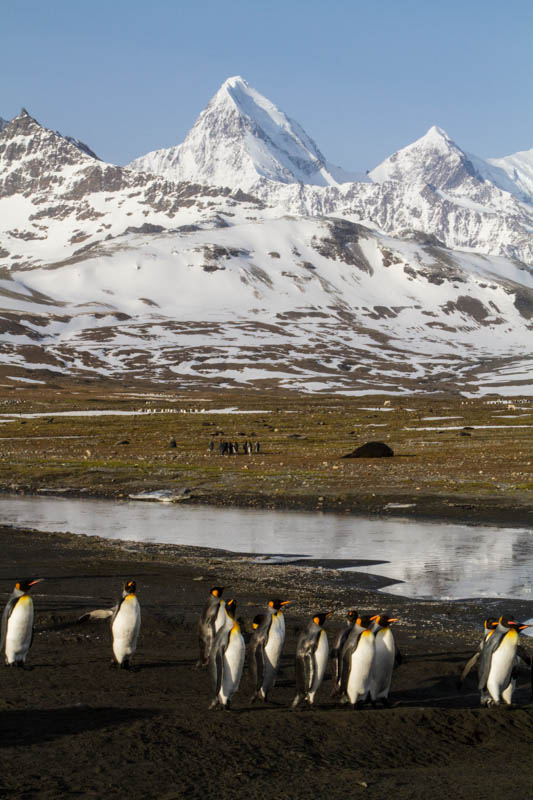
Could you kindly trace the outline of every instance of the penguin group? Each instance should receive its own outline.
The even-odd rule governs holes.
[[[249,456],[260,453],[260,442],[257,441],[253,442],[246,440],[240,444],[238,441],[220,441],[218,444],[218,455],[236,455],[240,453],[242,448],[242,453]],[[212,454],[215,450],[215,442],[211,440],[208,445],[208,449]]]
[[[332,612],[317,612],[301,632],[296,644],[295,665],[296,692],[291,708],[302,706],[312,707],[330,662],[333,686],[332,695],[339,703],[354,708],[361,708],[365,703],[386,708],[390,706],[389,695],[394,669],[402,664],[402,656],[396,645],[391,625],[399,619],[385,612],[369,615],[362,615],[350,609],[330,651],[325,625]],[[265,612],[253,617],[251,637],[247,648],[240,624],[236,618],[236,605],[234,599],[225,603],[222,598],[223,587],[213,587],[199,622],[200,658],[198,665],[209,666],[214,692],[211,708],[229,709],[231,699],[239,688],[247,649],[253,691],[250,702],[267,701],[278,674],[285,637],[285,622],[283,610],[290,600],[270,600]],[[474,665],[478,664],[478,684],[481,706],[511,705],[518,669],[521,663],[530,669],[533,697],[533,661],[518,642],[519,635],[528,625],[502,618],[485,620],[483,637],[478,650],[467,663],[460,678],[461,685]]]
[[[388,707],[393,670],[403,662],[390,626],[399,620],[386,612],[364,615],[350,609],[330,651],[325,625],[332,612],[316,612],[300,633],[296,646],[294,669],[296,689],[292,707],[313,707],[330,662],[333,698],[341,704],[359,709],[366,703]],[[223,600],[224,587],[216,586],[211,589],[198,623],[199,658],[196,666],[209,668],[213,689],[211,708],[228,709],[240,685],[247,651],[253,688],[250,703],[270,701],[279,673],[286,632],[284,613],[291,600],[272,598],[263,612],[253,618],[247,642],[236,613],[236,600]],[[503,616],[485,620],[479,647],[466,664],[459,679],[460,688],[473,668],[477,667],[478,686],[481,706],[511,705],[519,668],[525,667],[530,670],[533,697],[533,661],[519,642],[519,636],[529,625]],[[17,581],[4,609],[1,624],[0,652],[4,652],[6,666],[24,668],[33,640],[34,608],[30,590],[43,578],[29,578]],[[79,620],[110,618],[113,664],[123,669],[130,669],[141,627],[141,610],[136,591],[136,582],[130,578],[123,584],[121,597],[112,608],[98,609],[83,615]]]
[[[30,592],[32,587],[43,580],[42,578],[18,580],[2,614],[0,642],[0,652],[5,651],[5,666],[26,668],[26,658],[31,647],[33,639],[34,607]],[[121,597],[111,609],[101,609],[82,615],[78,621],[111,617],[112,663],[123,669],[129,669],[131,659],[136,649],[141,623],[141,614],[140,605],[136,595],[136,582],[130,579],[124,583]]]

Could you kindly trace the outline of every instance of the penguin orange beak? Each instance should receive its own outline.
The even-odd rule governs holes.
[[[39,578],[29,582],[29,584],[27,585],[32,586],[44,580],[44,578]]]
[[[291,603],[291,601],[287,600],[289,601],[281,601],[280,605],[283,606],[287,605]]]
[[[390,624],[390,622],[394,622],[399,621],[399,618],[391,618],[388,620]]]

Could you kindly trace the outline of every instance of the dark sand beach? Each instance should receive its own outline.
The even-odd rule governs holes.
[[[0,791],[4,797],[31,798],[83,797],[234,798],[390,798],[511,798],[521,800],[533,799],[533,710],[528,673],[522,673],[513,708],[480,709],[474,676],[459,693],[455,679],[465,661],[477,647],[484,617],[501,611],[523,619],[533,616],[533,603],[489,600],[451,603],[415,601],[375,592],[378,584],[368,575],[293,565],[261,565],[243,556],[183,547],[114,543],[94,538],[2,528],[0,534],[3,555],[0,586],[4,603],[16,578],[37,574],[47,579],[35,588],[35,639],[27,661],[32,670],[2,669],[0,703],[2,765]],[[295,642],[301,627],[315,610],[335,612],[326,625],[332,642],[346,607],[364,612],[386,610],[399,617],[394,634],[405,659],[392,678],[391,709],[346,710],[331,702],[331,680],[324,681],[314,710],[292,711]],[[231,713],[208,711],[212,691],[206,671],[195,668],[197,656],[196,622],[212,585],[225,585],[227,597],[235,596],[244,631],[251,631],[250,621],[273,596],[291,600],[282,668],[270,705],[250,705],[250,676],[246,670]],[[134,672],[111,669],[109,622],[77,623],[83,611],[112,606],[126,577],[136,578],[143,616]],[[533,651],[531,640],[523,639],[528,653]]]

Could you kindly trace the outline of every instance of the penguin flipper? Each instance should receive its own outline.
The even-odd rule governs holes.
[[[254,652],[254,659],[253,661],[255,669],[255,688],[258,693],[263,685],[264,679],[264,646],[263,642],[258,642]]]
[[[467,662],[464,667],[459,678],[457,679],[458,688],[461,688],[462,685],[467,676],[478,661],[481,654],[478,650]]]
[[[312,656],[309,654],[302,654],[296,660],[295,668],[296,688],[298,694],[305,695],[310,687],[310,682],[312,671]]]
[[[0,652],[4,649],[7,633],[7,629],[9,617],[10,617],[15,605],[19,597],[11,596],[8,601],[5,607],[2,617],[1,627],[0,642]]]
[[[336,647],[332,650],[330,655],[332,663],[332,680],[336,688],[340,679],[341,669],[341,658],[340,649]]]
[[[345,651],[342,656],[340,680],[340,695],[346,695],[348,683],[350,668],[351,652]]]
[[[403,661],[403,656],[400,650],[396,647],[395,652],[394,667],[398,667],[402,665]]]
[[[223,678],[224,661],[223,656],[223,652],[219,649],[216,654],[214,661],[215,666],[216,670],[215,691],[215,696],[218,697],[220,691],[222,686]]]
[[[111,618],[110,622],[111,628],[120,609],[121,605],[123,601],[122,597],[111,610]]]

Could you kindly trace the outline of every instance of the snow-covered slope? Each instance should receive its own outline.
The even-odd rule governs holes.
[[[458,185],[386,177],[382,182],[321,187],[261,179],[255,185],[261,199],[238,190],[180,182],[103,163],[77,142],[46,129],[24,112],[0,133],[0,365],[76,375],[92,374],[179,382],[180,386],[274,386],[310,391],[401,393],[410,390],[526,392],[532,380],[533,269],[507,258],[449,250],[427,231],[442,229],[454,243],[470,238],[495,252],[520,245],[525,254],[526,210],[522,229],[514,230],[496,204],[516,204],[514,224],[525,204],[494,186],[485,205],[455,195]],[[444,141],[445,159],[450,150],[459,176],[463,156]],[[379,232],[403,224],[401,240]],[[465,170],[463,183],[472,179],[473,192],[485,183]]]
[[[324,186],[355,180],[356,176],[346,173],[340,168],[329,165],[317,146],[298,123],[294,121],[240,77],[236,76],[226,80],[196,122],[183,143],[175,147],[155,151],[133,161],[129,166],[138,170],[164,175],[175,181],[184,180],[241,188],[246,191],[252,190],[260,178],[283,183],[300,183]]]
[[[495,172],[500,170],[506,175],[507,179],[519,189],[523,196],[528,202],[533,203],[533,149],[525,151],[521,151],[505,157],[488,159],[488,163],[495,168]]]

